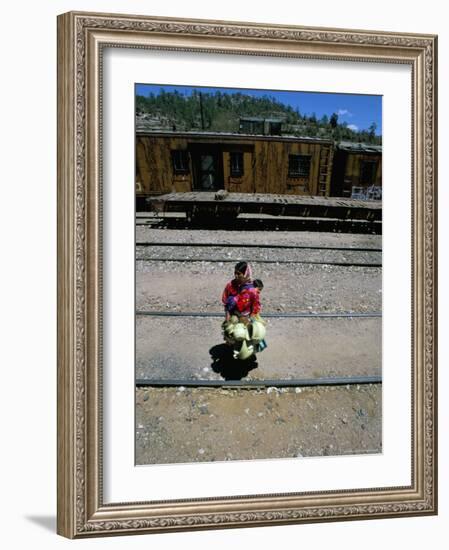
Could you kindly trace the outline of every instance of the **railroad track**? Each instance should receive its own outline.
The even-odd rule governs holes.
[[[269,388],[317,387],[322,386],[348,386],[372,384],[382,384],[382,375],[363,375],[361,376],[344,376],[301,378],[277,379],[268,378],[264,379],[225,379],[167,378],[145,377],[140,376],[136,380],[136,387],[193,387],[216,388],[234,388],[251,390]],[[370,312],[290,312],[264,313],[263,317],[267,319],[293,318],[314,319],[326,318],[330,319],[353,318],[381,318],[383,313],[376,311]],[[223,312],[191,312],[159,311],[137,310],[135,316],[185,318],[191,317],[202,318],[223,318]]]
[[[235,258],[229,257],[229,253],[226,257],[213,257],[217,252],[223,249],[246,250],[244,255],[251,263],[280,264],[330,265],[342,267],[359,267],[378,268],[382,267],[381,261],[371,261],[367,258],[359,259],[351,259],[344,256],[348,253],[350,257],[359,254],[374,254],[374,260],[382,253],[381,248],[321,246],[266,244],[251,243],[247,245],[243,243],[193,243],[151,242],[143,241],[136,243],[137,256],[136,260],[147,262],[179,262],[186,263],[198,262],[221,263],[236,263],[241,260],[242,254],[237,253]],[[278,256],[283,252],[290,254],[296,251],[311,251],[312,255],[320,251],[326,253],[343,255],[342,259],[336,258],[320,258],[316,259],[304,257],[288,258]],[[193,252],[189,257],[184,256],[180,257],[175,254],[168,256],[170,247],[175,250],[180,249],[185,253],[186,249],[193,249],[199,251],[200,255],[196,257]],[[273,251],[272,257],[268,258],[264,254],[260,257],[256,254],[249,258],[246,249],[257,251]],[[208,252],[201,256],[201,249]]]
[[[162,379],[140,378],[136,379],[136,387],[208,387],[217,388],[262,389],[271,387],[275,388],[300,387],[335,386],[348,386],[374,384],[382,384],[382,376],[362,376],[354,377],[337,377],[298,379],[270,379],[230,380],[210,380],[178,379],[168,380]]]
[[[365,318],[382,317],[382,312],[288,312],[270,313],[266,313],[262,313],[264,318]],[[166,311],[137,310],[136,315],[141,316],[164,317],[192,317],[215,318],[222,318],[224,314],[221,312],[188,312]]]
[[[238,262],[242,258],[218,257],[207,257],[207,253],[213,254],[222,249],[246,249],[255,251],[284,251],[290,255],[295,251],[323,251],[323,253],[347,253],[350,257],[359,254],[374,254],[374,260],[382,253],[382,248],[376,247],[316,245],[237,243],[221,242],[217,243],[199,242],[189,243],[139,240],[135,245],[139,256],[136,260],[144,262],[181,262],[185,263],[206,262],[230,264]],[[136,387],[199,387],[253,389],[272,387],[276,388],[359,385],[368,384],[382,384],[382,376],[350,376],[345,377],[278,379],[247,379],[237,380],[215,379],[209,380],[190,378],[169,379],[159,378],[136,378]],[[276,312],[264,313],[263,317],[269,319],[321,319],[382,318],[382,313],[378,311],[362,312],[321,312],[297,311],[295,312]],[[261,264],[311,264],[350,267],[382,268],[382,262],[362,261],[357,257],[352,261],[343,257],[343,261],[304,258],[298,259],[247,258],[249,262]],[[136,317],[195,318],[223,318],[223,312],[136,310]],[[198,253],[206,252],[200,257],[185,257],[185,248],[192,248]],[[184,257],[165,257],[171,247],[184,253]]]
[[[382,267],[382,263],[354,262],[340,262],[322,261],[286,260],[266,260],[262,259],[260,260],[248,259],[252,264],[256,263],[275,264],[293,264],[330,265],[342,267],[363,267],[378,268]],[[139,261],[152,262],[182,262],[186,263],[199,262],[226,263],[236,263],[240,261],[240,258],[236,259],[222,258],[215,259],[205,258],[172,258],[155,257],[151,258],[135,258]]]
[[[153,247],[157,246],[186,247],[197,247],[220,248],[242,248],[273,249],[323,250],[347,251],[364,252],[382,252],[382,248],[366,247],[341,247],[329,246],[297,245],[275,244],[236,243],[194,243],[166,242],[162,241],[158,242],[141,241],[136,243],[136,247]]]

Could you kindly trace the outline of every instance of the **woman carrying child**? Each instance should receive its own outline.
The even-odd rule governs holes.
[[[251,268],[248,263],[243,261],[236,264],[234,272],[234,279],[227,283],[222,295],[222,301],[225,307],[225,318],[228,321],[232,315],[237,315],[246,325],[249,321],[251,316],[255,316],[261,311],[261,307],[259,298],[259,294],[254,285]]]
[[[239,357],[261,351],[267,346],[264,339],[265,331],[265,323],[260,317],[261,306],[260,301],[260,295],[263,285],[259,279],[253,280],[251,267],[248,263],[243,261],[236,264],[234,271],[234,279],[227,283],[222,295],[222,302],[225,308],[225,321],[222,326],[225,340],[230,344],[242,343],[240,354],[233,354]],[[244,340],[248,342],[243,345]]]

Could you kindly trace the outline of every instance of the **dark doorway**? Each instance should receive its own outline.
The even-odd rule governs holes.
[[[332,170],[331,191],[330,196],[343,197],[345,196],[345,180],[344,182],[347,159],[347,152],[343,151],[337,149],[334,156]]]
[[[194,191],[213,191],[223,189],[223,172],[222,153],[221,149],[216,146],[212,147],[208,145],[195,145],[191,151],[192,158],[194,169]]]
[[[360,185],[365,185],[367,186],[374,185],[377,167],[377,164],[375,160],[361,160],[360,173]]]

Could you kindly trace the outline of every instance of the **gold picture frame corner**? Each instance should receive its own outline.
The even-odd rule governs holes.
[[[58,416],[58,506],[57,532],[67,538],[285,524],[356,519],[373,519],[437,514],[437,379],[436,257],[437,53],[437,36],[373,31],[298,27],[293,26],[76,12],[58,15]],[[413,167],[413,339],[413,432],[411,453],[413,482],[410,487],[284,495],[266,495],[186,501],[104,504],[102,495],[101,402],[101,312],[100,180],[99,92],[102,45],[111,46],[187,50],[226,54],[282,56],[408,64],[412,67],[413,137],[412,147]]]

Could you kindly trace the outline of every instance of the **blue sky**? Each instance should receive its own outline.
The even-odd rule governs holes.
[[[314,112],[319,119],[324,115],[330,116],[334,113],[338,114],[340,123],[346,122],[351,129],[358,130],[368,129],[373,122],[377,125],[376,134],[381,136],[382,130],[382,97],[375,95],[367,95],[309,92],[300,92],[265,90],[222,88],[181,86],[166,85],[136,84],[136,94],[146,96],[151,93],[158,95],[162,89],[168,93],[176,90],[180,93],[187,96],[191,95],[195,89],[204,93],[214,93],[219,90],[223,93],[234,93],[238,92],[257,97],[268,95],[283,103],[299,109],[300,113],[304,115],[310,115]]]

